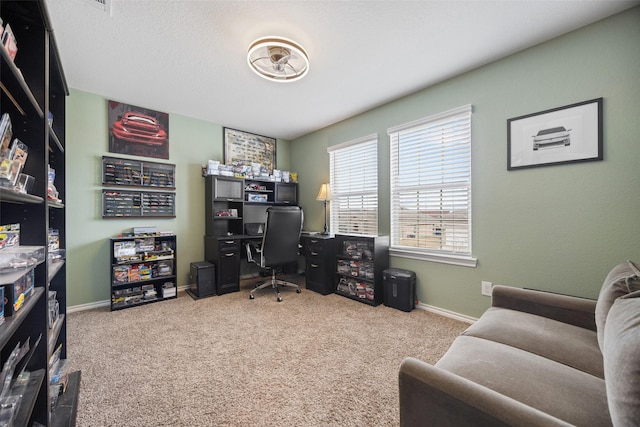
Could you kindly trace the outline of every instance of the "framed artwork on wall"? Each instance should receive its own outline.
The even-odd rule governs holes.
[[[123,154],[164,159],[169,159],[169,114],[149,109],[109,100],[108,105],[109,145],[109,152]]]
[[[602,98],[595,99],[522,116],[513,118],[507,120],[507,170],[589,161],[603,160]]]
[[[224,152],[224,162],[228,165],[238,162],[247,165],[251,165],[251,163],[259,163],[271,173],[276,167],[276,139],[225,127],[223,130]]]

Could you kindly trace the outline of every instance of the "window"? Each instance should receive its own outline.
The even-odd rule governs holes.
[[[390,156],[391,214],[391,254],[474,267],[477,261],[471,257],[471,106],[469,105],[389,129],[391,144]]]
[[[330,159],[330,181],[332,196],[330,204],[330,228],[332,233],[357,234],[371,234],[376,235],[378,230],[378,192],[377,148],[378,138],[375,134],[328,148]]]

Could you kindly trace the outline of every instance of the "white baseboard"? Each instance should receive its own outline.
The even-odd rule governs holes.
[[[76,305],[68,307],[67,308],[67,313],[79,312],[82,311],[94,309],[103,307],[111,305],[110,304],[110,300],[102,300],[104,301],[100,301],[84,304]]]
[[[477,320],[477,318],[472,317],[437,307],[421,303],[418,303],[417,308],[423,310],[430,312],[460,321],[471,324],[475,323]]]
[[[67,308],[67,313],[77,312],[110,306],[110,300],[99,301],[90,303],[71,306]],[[186,284],[183,286],[178,286],[176,291],[183,291],[189,288]]]
[[[472,324],[478,319],[473,317],[468,316],[444,309],[437,307],[421,303],[419,303],[416,308],[430,312],[470,324]],[[68,307],[66,313],[70,313],[88,310],[109,306],[111,302],[108,300],[104,300],[91,303],[77,305]],[[178,291],[184,291],[190,287],[186,285],[178,286]]]

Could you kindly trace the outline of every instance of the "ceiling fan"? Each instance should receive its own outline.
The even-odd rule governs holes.
[[[247,56],[247,60],[250,67],[255,73],[264,78],[272,81],[283,82],[289,82],[301,79],[309,71],[309,62],[307,53],[300,45],[286,38],[273,36],[261,38],[253,42],[249,47]]]

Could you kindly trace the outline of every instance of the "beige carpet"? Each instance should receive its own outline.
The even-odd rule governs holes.
[[[113,312],[107,308],[74,313],[68,315],[68,356],[74,369],[83,370],[77,426],[393,426],[399,423],[397,378],[398,366],[404,357],[412,356],[434,364],[467,324],[419,310],[406,313],[383,305],[372,307],[334,294],[325,296],[304,289],[300,295],[289,289],[283,292],[284,302],[278,303],[272,290],[261,291],[250,301],[247,294],[254,285],[244,282],[240,292],[194,300],[182,291],[177,299]],[[305,283],[303,278],[295,276],[298,282]]]

